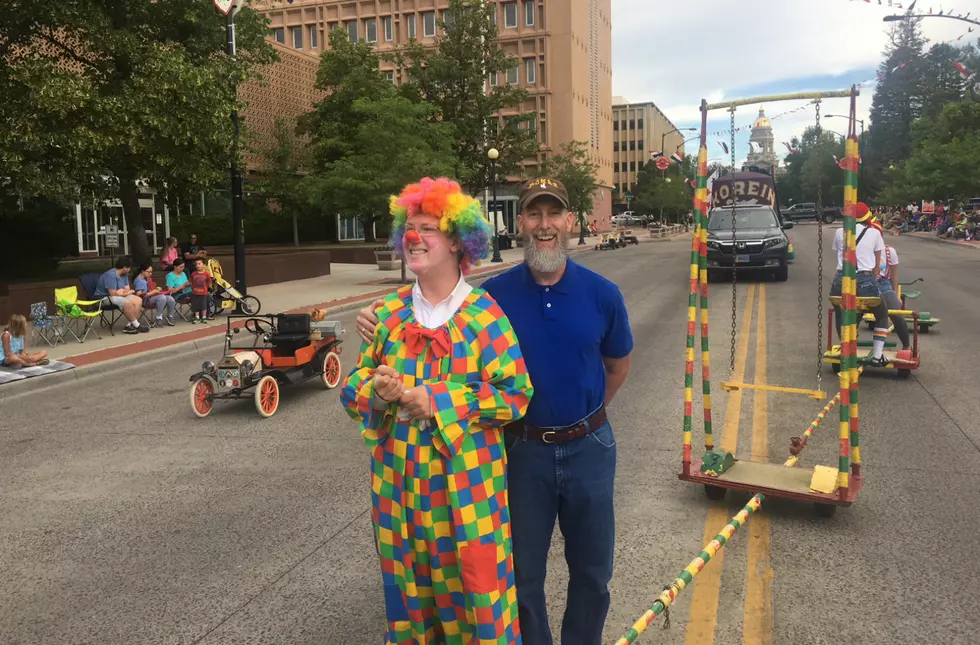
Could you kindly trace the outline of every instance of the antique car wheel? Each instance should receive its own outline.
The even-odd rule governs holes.
[[[254,397],[256,408],[260,415],[265,418],[271,417],[277,410],[280,398],[280,392],[277,380],[272,376],[266,375],[261,378],[255,388]]]
[[[339,356],[334,352],[330,351],[325,354],[323,364],[323,368],[321,374],[321,381],[326,389],[335,389],[339,384],[341,377],[342,368]]]
[[[214,386],[212,381],[207,378],[200,378],[193,383],[190,390],[190,400],[192,409],[197,417],[203,418],[209,415],[213,408],[213,398]]]

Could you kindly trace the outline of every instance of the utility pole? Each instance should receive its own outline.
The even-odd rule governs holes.
[[[230,165],[231,171],[231,188],[235,286],[242,296],[247,295],[244,225],[243,180],[242,172],[237,160],[240,136],[240,126],[238,109],[234,109],[231,114],[234,132],[232,153]],[[241,6],[236,0],[214,0],[214,4],[226,17],[226,54],[234,59],[237,55],[234,18]],[[240,303],[237,312],[242,313]]]

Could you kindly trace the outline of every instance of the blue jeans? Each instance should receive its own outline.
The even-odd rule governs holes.
[[[544,588],[549,550],[556,518],[565,541],[565,558],[569,571],[567,602],[561,629],[561,645],[601,645],[603,628],[610,601],[608,584],[612,576],[615,533],[613,499],[616,458],[615,438],[610,424],[606,423],[590,435],[561,444],[550,444],[508,434],[506,440],[508,459],[509,500],[512,523],[514,564],[523,645],[552,645]]]
[[[856,278],[856,297],[868,297],[881,298],[881,293],[873,275],[869,273],[859,273]],[[869,310],[876,318],[875,327],[887,329],[889,325],[888,309],[883,297],[879,305]],[[834,296],[840,296],[842,291],[842,272],[838,270],[832,283],[830,294]],[[835,305],[835,323],[838,339],[840,339],[842,309]],[[859,325],[861,318],[860,313],[857,319]]]

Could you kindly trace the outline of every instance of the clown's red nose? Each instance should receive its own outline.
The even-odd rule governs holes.
[[[420,234],[415,230],[408,230],[404,236],[404,240],[410,244],[416,244],[421,243],[422,240]]]

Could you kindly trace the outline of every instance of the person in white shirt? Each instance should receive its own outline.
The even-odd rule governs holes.
[[[856,292],[857,297],[881,298],[881,293],[877,284],[877,280],[880,269],[881,258],[884,253],[885,245],[881,232],[872,225],[872,217],[869,207],[860,201],[856,206],[855,217],[857,221],[856,228]],[[869,310],[875,315],[873,351],[871,366],[885,366],[889,362],[883,355],[884,344],[889,331],[888,308],[883,299],[877,305]],[[844,245],[843,228],[836,231],[833,248],[837,252],[838,262],[838,270],[831,287],[831,296],[841,296]],[[841,308],[835,305],[835,323],[839,339],[841,327]]]
[[[898,254],[894,247],[886,245],[885,252],[881,258],[877,283],[883,302],[889,310],[899,310],[903,309],[901,301],[898,295],[898,271],[899,259]],[[910,335],[907,322],[904,315],[895,314],[890,316],[892,323],[904,349],[910,349]]]

